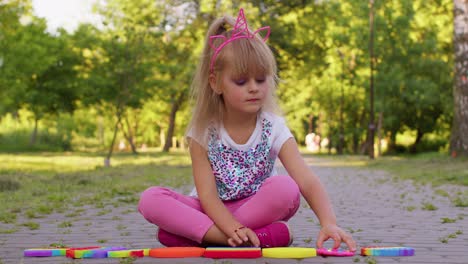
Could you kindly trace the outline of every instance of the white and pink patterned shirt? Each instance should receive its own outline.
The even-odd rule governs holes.
[[[265,180],[269,177],[277,174],[274,165],[280,150],[284,142],[291,137],[293,137],[283,118],[273,114],[265,112],[261,112],[257,118],[257,122],[256,127],[248,140],[245,144],[238,144],[234,142],[222,125],[218,128],[212,127],[208,128],[209,137],[207,153],[216,180],[216,184],[219,196],[221,200],[226,201],[241,199],[248,197],[256,193]],[[187,137],[194,138],[190,130]]]

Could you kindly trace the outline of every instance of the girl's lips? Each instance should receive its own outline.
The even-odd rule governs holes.
[[[246,101],[251,102],[255,102],[260,100],[258,99],[249,99]]]

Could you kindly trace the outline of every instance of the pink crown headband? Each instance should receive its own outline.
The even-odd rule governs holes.
[[[245,38],[250,38],[250,39],[254,38],[256,34],[262,31],[266,30],[266,34],[263,38],[264,43],[268,38],[270,34],[270,27],[268,26],[262,27],[258,29],[252,33],[249,31],[247,21],[245,17],[243,9],[241,8],[238,15],[232,34],[230,38],[226,38],[225,36],[221,35],[216,35],[210,36],[209,43],[210,46],[214,51],[213,55],[210,62],[210,73],[212,73],[216,58],[221,51],[224,46],[235,40]],[[213,42],[220,37],[223,41],[216,47]]]

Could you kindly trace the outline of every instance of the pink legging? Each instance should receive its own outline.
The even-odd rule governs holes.
[[[146,220],[158,226],[165,231],[188,238],[199,243],[201,243],[204,236],[208,230],[214,223],[205,213],[201,206],[199,199],[195,197],[183,195],[167,188],[159,187],[150,187],[142,193],[138,207],[139,212],[143,215]],[[263,184],[255,195],[239,200],[223,202],[226,207],[242,225],[255,229],[271,224],[272,222],[281,220],[288,221],[296,212],[300,203],[300,193],[298,187],[292,178],[288,176],[274,176],[268,178]]]

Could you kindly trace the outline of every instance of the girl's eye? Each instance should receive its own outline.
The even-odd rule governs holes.
[[[236,79],[238,80],[234,80],[235,84],[239,85],[240,86],[244,85],[246,82],[246,80],[244,79]]]
[[[266,80],[266,78],[257,78],[256,81],[258,83],[264,83]]]

